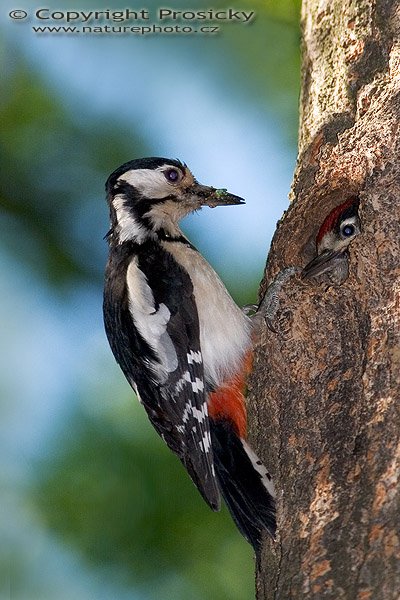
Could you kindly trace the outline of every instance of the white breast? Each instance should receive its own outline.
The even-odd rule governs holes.
[[[251,345],[251,323],[235,303],[229,294],[221,280],[204,258],[196,251],[180,243],[165,241],[162,245],[189,274],[193,283],[200,325],[200,342],[203,359],[206,380],[215,385],[220,385],[235,375],[240,368],[244,357]]]

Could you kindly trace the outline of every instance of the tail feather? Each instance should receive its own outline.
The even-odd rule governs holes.
[[[267,482],[265,477],[266,471],[262,464],[248,445],[239,438],[231,424],[227,419],[210,420],[212,441],[216,473],[222,495],[235,522],[240,531],[257,552],[261,549],[262,531],[266,531],[274,538],[276,528],[275,511],[275,503],[272,482]]]
[[[186,454],[181,459],[190,476],[203,498],[213,511],[219,511],[221,507],[220,495],[216,479],[209,470],[204,468],[204,462],[196,460],[196,454],[192,452],[192,455]]]

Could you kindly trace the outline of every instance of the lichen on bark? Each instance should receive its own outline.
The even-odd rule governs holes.
[[[275,543],[266,538],[257,576],[257,600],[319,598],[358,600],[398,600],[400,593],[400,498],[398,481],[400,469],[400,158],[400,3],[374,0],[305,0],[302,7],[303,59],[298,162],[291,192],[291,205],[275,233],[260,295],[280,270],[291,265],[304,266],[315,252],[315,237],[321,223],[330,210],[353,194],[359,195],[362,233],[351,245],[349,279],[339,288],[328,288],[293,277],[285,284],[275,323],[276,334],[265,327],[256,353],[249,397],[250,433],[254,444],[275,478],[278,495],[278,535]]]

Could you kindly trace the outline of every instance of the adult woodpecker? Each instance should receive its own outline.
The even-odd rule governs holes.
[[[316,239],[317,255],[312,261],[307,264],[302,273],[303,277],[308,278],[318,277],[332,285],[340,285],[348,278],[348,246],[356,236],[360,234],[361,230],[360,220],[358,215],[359,201],[357,197],[352,196],[338,206],[334,208],[324,220],[320,228]]]
[[[108,234],[109,256],[106,271],[104,297],[104,319],[106,332],[112,351],[126,378],[142,403],[152,424],[170,448],[179,457],[203,497],[213,510],[219,510],[221,493],[240,531],[258,552],[263,530],[275,534],[275,493],[270,475],[246,441],[246,408],[243,394],[252,354],[252,321],[234,302],[219,277],[179,228],[180,219],[204,206],[214,207],[244,204],[243,199],[221,190],[199,184],[185,164],[167,158],[144,158],[125,163],[111,174],[106,183],[107,198],[110,210],[111,228]]]

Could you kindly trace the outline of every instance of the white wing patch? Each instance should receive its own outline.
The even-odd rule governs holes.
[[[134,256],[129,265],[127,271],[127,282],[129,298],[129,306],[131,315],[140,334],[154,351],[159,359],[159,363],[154,363],[151,365],[161,383],[167,380],[168,374],[176,370],[178,366],[178,360],[173,343],[166,329],[171,315],[168,307],[164,304],[160,304],[156,311],[154,297],[152,291],[147,282],[147,278],[139,268],[137,258]]]

